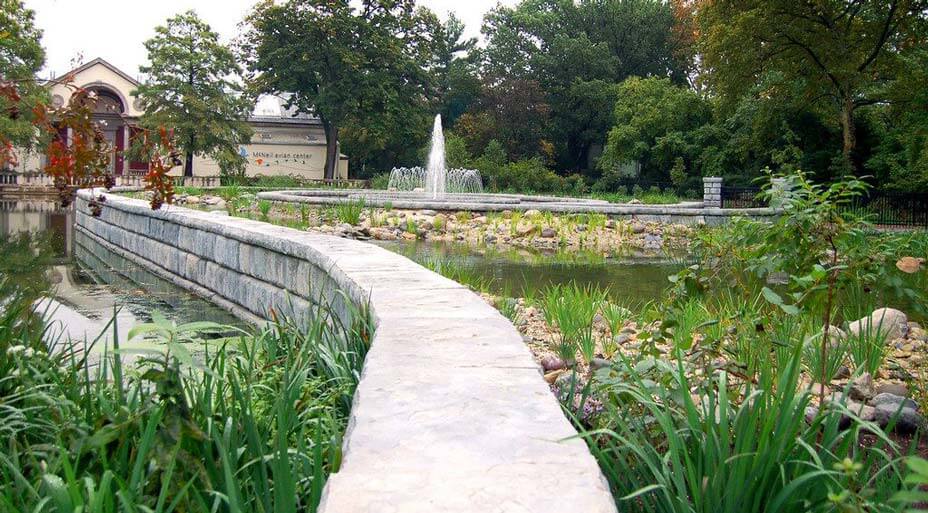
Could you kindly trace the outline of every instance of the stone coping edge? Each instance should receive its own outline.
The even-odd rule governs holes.
[[[530,210],[549,211],[555,213],[599,213],[609,215],[663,215],[725,217],[769,217],[779,214],[775,209],[767,208],[726,209],[716,208],[704,208],[702,202],[684,202],[673,205],[620,205],[616,204],[598,205],[566,202],[538,203],[483,203],[471,201],[461,201],[405,200],[401,199],[389,200],[375,197],[364,200],[367,206],[380,207],[390,206],[397,209],[410,210],[429,209],[439,211],[497,211],[512,210],[525,211]],[[329,194],[312,195],[300,194],[308,191],[295,190],[293,191],[277,191],[259,192],[256,197],[272,201],[321,205],[336,205],[344,203],[347,195]]]
[[[354,399],[344,444],[342,467],[328,479],[319,511],[324,513],[403,512],[546,512],[580,511],[594,513],[616,513],[616,505],[598,465],[543,380],[538,366],[513,325],[475,293],[387,250],[366,243],[172,206],[153,212],[145,201],[108,195],[103,215],[111,225],[122,219],[157,219],[231,239],[293,258],[304,258],[327,273],[357,305],[367,302],[377,327]],[[165,275],[162,267],[160,275],[221,305],[225,300],[199,284]],[[77,216],[84,233],[94,238],[92,217]],[[78,208],[85,205],[91,191],[78,191]],[[123,253],[134,261],[144,261],[143,256]],[[149,261],[147,265],[157,273],[158,263]]]

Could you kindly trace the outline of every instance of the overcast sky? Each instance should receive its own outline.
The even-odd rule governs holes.
[[[147,60],[143,42],[154,34],[153,29],[172,15],[192,8],[227,41],[237,35],[237,25],[257,0],[26,0],[26,5],[35,11],[37,24],[44,32],[42,43],[47,52],[46,74],[53,71],[58,76],[70,70],[72,61],[82,55],[84,63],[100,56],[134,77],[138,75],[138,66]],[[478,37],[483,15],[497,4],[499,0],[419,0],[420,4],[429,7],[444,19],[451,10],[466,23],[469,36]],[[513,4],[516,0],[501,0],[505,4]]]

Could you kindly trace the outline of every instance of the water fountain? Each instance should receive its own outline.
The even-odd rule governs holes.
[[[479,171],[470,169],[447,169],[445,157],[445,149],[442,125],[440,115],[436,115],[433,126],[429,155],[426,168],[416,167],[408,168],[404,167],[394,168],[391,172],[388,188],[391,191],[402,191],[423,192],[433,200],[439,200],[445,197],[446,193],[455,194],[475,194],[483,192],[482,179]]]
[[[614,206],[603,200],[579,198],[540,196],[517,194],[484,194],[481,172],[470,169],[447,169],[445,155],[445,144],[440,114],[434,120],[428,159],[426,167],[394,168],[390,174],[388,190],[337,190],[327,189],[260,192],[257,197],[274,201],[321,205],[333,205],[355,201],[363,201],[367,206],[406,209],[466,210],[479,211],[528,210],[538,209],[559,212],[601,212]]]

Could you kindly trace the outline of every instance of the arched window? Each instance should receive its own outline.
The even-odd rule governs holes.
[[[119,95],[115,92],[105,87],[95,86],[87,89],[93,92],[97,95],[97,100],[94,109],[94,113],[101,114],[121,114],[125,113],[125,106]]]

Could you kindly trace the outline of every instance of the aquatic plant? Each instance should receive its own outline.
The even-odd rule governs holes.
[[[572,282],[566,285],[551,285],[543,292],[541,303],[545,319],[549,326],[557,328],[559,337],[556,346],[556,352],[566,363],[575,361],[578,350],[586,363],[590,363],[595,356],[596,344],[594,333],[594,319],[606,297],[605,292],[600,288],[590,285],[584,287]]]
[[[334,207],[335,216],[339,222],[349,224],[353,226],[358,224],[365,209],[366,203],[363,197],[358,199],[341,202]]]
[[[45,350],[42,334],[12,329],[6,320],[0,327],[0,344],[26,348],[5,353],[18,370],[0,377],[0,429],[5,437],[0,453],[0,510],[111,513],[119,511],[186,511],[196,513],[219,511],[316,511],[327,475],[340,466],[341,438],[372,332],[367,310],[355,310],[351,324],[345,324],[325,306],[318,306],[307,321],[298,322],[279,315],[271,328],[256,333],[239,331],[220,345],[202,343],[203,335],[231,329],[210,323],[173,324],[156,315],[151,323],[134,328],[131,336],[150,336],[161,351],[149,351],[131,370],[123,360],[131,354],[117,345],[93,367],[85,360],[86,346],[75,341],[53,352]],[[187,346],[192,342],[205,348],[203,356],[192,355]],[[112,340],[120,340],[114,323]]]
[[[262,199],[258,201],[257,205],[262,219],[267,220],[269,216],[270,211],[272,207],[272,201]]]
[[[902,461],[892,455],[899,449],[878,427],[859,418],[843,406],[834,406],[808,423],[805,412],[811,403],[810,393],[799,391],[799,354],[795,351],[780,373],[761,371],[756,384],[750,381],[733,383],[729,374],[722,371],[705,383],[690,377],[683,364],[673,364],[658,359],[638,362],[622,361],[612,375],[604,376],[595,390],[604,403],[602,412],[592,421],[601,427],[583,433],[612,486],[620,507],[636,511],[668,513],[703,511],[740,513],[746,511],[806,512],[811,511],[895,511],[888,501],[901,487]],[[875,446],[861,452],[856,440],[867,431],[874,437]],[[842,428],[842,417],[852,419],[850,429]]]

